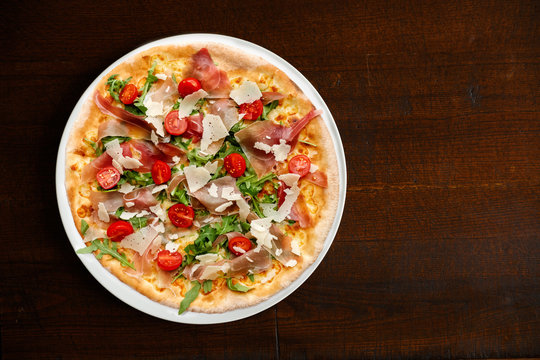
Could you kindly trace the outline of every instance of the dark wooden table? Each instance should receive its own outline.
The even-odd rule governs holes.
[[[540,356],[540,3],[515,1],[347,2],[163,1],[151,3],[117,1],[5,1],[0,5],[1,71],[0,169],[3,173],[0,189],[0,240],[1,347],[3,359],[38,358],[154,358],[165,359],[188,358],[495,358]],[[231,323],[208,326],[182,325],[153,318],[125,305],[98,284],[74,255],[60,221],[55,196],[54,170],[59,141],[67,119],[82,92],[103,69],[125,53],[153,39],[190,32],[220,33],[252,41],[282,56],[300,70],[320,92],[333,113],[345,146],[348,168],[347,204],[340,230],[323,263],[303,286],[281,303],[253,317]]]

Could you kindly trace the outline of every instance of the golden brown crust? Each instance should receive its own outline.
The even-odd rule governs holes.
[[[307,208],[312,213],[313,227],[300,230],[296,224],[286,230],[301,242],[302,259],[295,267],[286,268],[274,259],[272,269],[256,276],[254,285],[247,278],[239,280],[254,289],[246,293],[233,292],[228,289],[223,278],[214,281],[214,290],[207,295],[201,293],[188,310],[201,312],[216,313],[254,305],[266,299],[286,287],[313,263],[322,249],[327,235],[333,223],[338,204],[339,184],[336,153],[329,131],[321,118],[317,117],[302,131],[301,138],[318,146],[314,147],[299,142],[288,158],[300,153],[307,153],[328,177],[328,188],[324,189],[304,181],[300,183],[301,193]],[[226,71],[232,84],[248,79],[268,88],[262,91],[278,91],[289,95],[283,101],[283,109],[272,113],[272,120],[286,122],[295,116],[300,118],[312,109],[313,105],[294,83],[281,71],[261,58],[243,53],[234,48],[214,43],[200,43],[187,46],[161,46],[144,51],[118,66],[100,80],[96,89],[104,94],[106,79],[113,74],[119,74],[120,79],[132,76],[136,84],[144,80],[148,69],[154,60],[158,61],[156,72],[183,74],[191,56],[202,47],[207,47],[214,61],[219,68]],[[95,216],[89,200],[90,185],[81,183],[80,174],[83,166],[91,161],[93,150],[82,139],[97,140],[97,129],[100,123],[107,119],[89,98],[84,105],[79,120],[72,129],[66,151],[66,189],[76,227],[80,230],[80,220],[84,219],[91,225]],[[188,281],[179,279],[167,289],[158,288],[155,272],[138,279],[127,273],[118,261],[104,255],[101,262],[109,271],[121,280],[149,298],[172,307],[178,307],[190,285]],[[126,254],[131,258],[132,252],[125,249]]]

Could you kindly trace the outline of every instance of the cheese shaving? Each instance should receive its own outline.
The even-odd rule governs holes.
[[[103,202],[99,202],[98,205],[98,217],[101,221],[105,222],[109,222],[110,218],[105,205]]]
[[[194,193],[196,191],[204,187],[208,183],[211,178],[211,176],[207,169],[203,167],[196,167],[192,165],[184,168],[184,171],[190,192]]]
[[[235,89],[230,92],[230,97],[239,105],[246,103],[251,103],[261,98],[262,94],[259,88],[256,83],[252,82],[253,81],[245,80],[239,87]]]
[[[229,201],[225,203],[217,207],[216,207],[215,211],[219,213],[220,212],[224,211],[227,208],[233,204],[231,201]]]
[[[202,89],[198,89],[200,90],[186,96],[180,103],[178,110],[179,118],[181,119],[190,115],[194,108],[197,102],[202,98],[207,97],[208,93]]]
[[[228,131],[225,126],[220,116],[216,115],[208,114],[203,118],[202,126],[203,124],[203,131],[201,141],[201,151],[203,152],[207,151],[210,144],[221,139],[226,137],[228,135]]]

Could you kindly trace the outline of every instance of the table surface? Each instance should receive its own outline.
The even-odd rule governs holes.
[[[538,2],[494,1],[433,1],[424,3],[403,1],[345,1],[265,2],[215,1],[138,3],[118,0],[85,2],[57,1],[4,1],[1,6],[1,76],[0,167],[5,173],[0,190],[1,243],[0,260],[1,347],[3,358],[233,358],[487,358],[540,356],[540,33],[540,6]],[[221,33],[254,42],[285,58],[314,84],[331,109],[343,140],[348,166],[347,204],[339,232],[323,263],[297,291],[280,303],[253,317],[227,324],[203,326],[177,324],[148,316],[122,303],[98,284],[74,254],[59,218],[54,189],[54,169],[60,136],[72,109],[90,82],[117,58],[144,43],[167,36],[194,32]]]

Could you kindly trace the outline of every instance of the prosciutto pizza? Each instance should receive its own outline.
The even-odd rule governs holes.
[[[155,47],[137,54],[115,68],[100,81],[84,105],[79,118],[70,132],[66,153],[66,190],[74,221],[86,245],[77,252],[96,256],[103,266],[122,281],[153,300],[184,311],[216,313],[253,305],[264,300],[290,284],[317,258],[335,217],[338,199],[338,175],[335,148],[321,114],[295,84],[280,70],[263,59],[217,43],[197,43],[189,45],[171,45]]]

